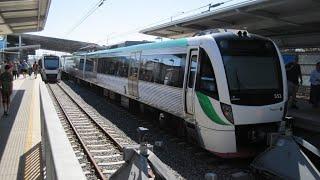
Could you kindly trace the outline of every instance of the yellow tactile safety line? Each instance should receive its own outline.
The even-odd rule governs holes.
[[[29,110],[28,125],[27,135],[24,150],[24,164],[23,179],[28,180],[34,180],[41,179],[41,161],[40,157],[41,153],[40,148],[41,145],[39,141],[39,143],[33,147],[33,120],[35,117],[33,111],[35,102],[35,97],[36,97],[35,93],[37,92],[36,90],[37,80],[35,80],[34,82],[33,80],[32,97],[31,102]]]
[[[29,112],[28,123],[28,127],[26,141],[24,149],[25,154],[32,146],[32,136],[33,130],[32,132],[33,128],[32,130],[33,124],[33,110],[35,99],[35,84],[37,84],[33,81],[32,80],[33,85],[32,90],[31,88],[32,94],[31,103],[29,107]]]

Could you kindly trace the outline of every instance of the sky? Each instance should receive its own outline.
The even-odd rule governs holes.
[[[205,6],[211,3],[214,4],[228,0],[108,0],[75,29],[71,31],[73,28],[87,13],[99,0],[52,0],[46,24],[44,30],[40,32],[32,33],[33,34],[74,40],[95,43],[102,45],[108,45],[126,41],[127,40],[155,40],[156,37],[138,33],[138,31],[144,28],[149,27],[155,23],[159,24],[170,21],[172,16],[172,20],[208,10],[208,6],[189,13],[187,13],[188,11]],[[233,4],[242,0],[231,0],[231,1],[222,6]]]

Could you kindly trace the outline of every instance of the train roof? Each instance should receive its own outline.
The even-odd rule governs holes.
[[[79,53],[75,55],[78,56],[87,56],[96,57],[99,55],[113,54],[127,52],[125,53],[135,52],[143,50],[149,50],[158,49],[184,47],[188,46],[188,41],[193,40],[198,40],[203,38],[207,39],[209,37],[217,38],[218,37],[224,36],[228,37],[233,36],[239,37],[238,36],[239,31],[241,31],[241,34],[245,32],[251,36],[248,37],[263,39],[270,39],[254,34],[250,34],[252,33],[245,31],[247,30],[227,29],[213,29],[207,31],[202,34],[195,35],[194,37],[184,38],[177,39],[160,42],[157,42],[141,44],[111,49],[101,50],[93,52],[85,53]]]
[[[183,38],[179,39],[171,40],[161,42],[151,43],[142,44],[125,47],[116,48],[114,49],[102,50],[89,53],[81,54],[82,55],[93,56],[99,54],[117,53],[120,52],[125,51],[130,52],[143,50],[148,49],[170,48],[173,47],[185,47],[188,45],[188,41],[187,38]]]

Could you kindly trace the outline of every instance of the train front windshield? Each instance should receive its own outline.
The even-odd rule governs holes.
[[[223,60],[226,75],[228,83],[231,101],[233,104],[246,105],[264,105],[277,103],[283,101],[283,95],[282,76],[280,62],[278,54],[272,42],[264,40],[257,40],[259,39],[250,40],[240,39],[222,40],[219,42],[219,46]]]
[[[59,57],[55,56],[46,56],[48,57],[44,57],[44,65],[45,69],[52,70],[58,69],[59,67]]]

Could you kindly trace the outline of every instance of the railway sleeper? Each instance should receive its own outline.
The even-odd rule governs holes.
[[[98,156],[99,155],[95,156],[92,157],[96,158],[99,159],[99,158],[103,159],[114,158],[123,156],[120,154],[114,154],[112,155]]]
[[[104,163],[106,162],[98,163],[96,163],[100,166],[110,166],[117,165],[121,165],[125,163],[125,161],[118,161],[114,162],[110,162]]]
[[[97,132],[81,132],[78,134],[83,135],[97,135],[101,133]]]
[[[89,147],[107,147],[111,145],[112,144],[90,144],[85,146]]]
[[[116,172],[118,170],[116,169],[105,169],[101,172],[104,174],[106,174],[110,175]]]
[[[101,149],[99,150],[88,150],[92,153],[100,153],[109,152],[116,151],[113,149]]]

